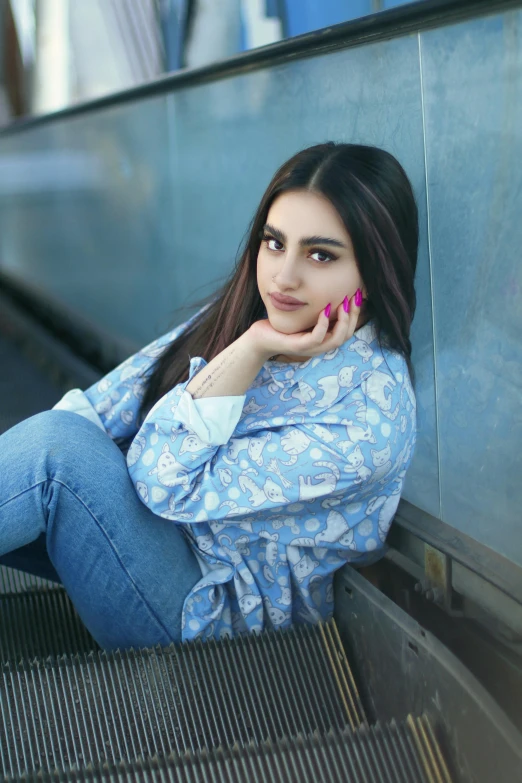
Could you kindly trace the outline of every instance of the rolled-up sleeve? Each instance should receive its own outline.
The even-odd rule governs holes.
[[[246,395],[213,397],[201,398],[194,400],[188,391],[184,389],[173,415],[173,419],[180,422],[190,431],[196,434],[202,443],[209,445],[225,445],[230,439],[236,427],[241,415]]]
[[[74,412],[93,422],[106,433],[106,430],[98,414],[91,403],[82,390],[77,387],[65,393],[63,397],[53,406],[52,410],[62,410]]]
[[[105,376],[84,391],[78,388],[68,391],[52,408],[58,410],[69,410],[85,417],[92,421],[118,443],[129,440],[135,436],[138,430],[138,414],[149,380],[158,359],[166,348],[184,332],[201,314],[210,305],[206,305],[185,322],[156,339],[122,362]]]

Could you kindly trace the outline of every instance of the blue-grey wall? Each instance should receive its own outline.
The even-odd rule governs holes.
[[[210,291],[230,268],[257,203],[275,168],[299,148],[328,139],[374,144],[386,148],[402,162],[414,186],[420,210],[418,306],[413,335],[419,409],[419,440],[404,497],[522,566],[522,537],[519,533],[522,426],[522,306],[521,302],[522,192],[522,11],[511,12],[300,60],[156,97],[60,120],[0,139],[0,266],[136,348],[168,329],[175,307]]]

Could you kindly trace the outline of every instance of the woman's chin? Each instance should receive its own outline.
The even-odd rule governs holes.
[[[293,334],[304,331],[308,328],[307,325],[295,318],[289,318],[283,316],[293,315],[290,313],[284,313],[282,317],[271,314],[269,317],[270,324],[275,330],[284,334]]]
[[[317,322],[317,319],[310,323],[310,317],[306,318],[297,311],[277,311],[273,307],[268,314],[268,318],[272,327],[278,331],[285,334],[291,334],[311,330]]]

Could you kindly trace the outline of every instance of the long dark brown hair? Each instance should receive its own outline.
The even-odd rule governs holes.
[[[351,238],[359,271],[367,289],[367,315],[375,319],[380,343],[405,355],[412,379],[410,328],[416,304],[414,284],[418,245],[418,211],[411,184],[403,168],[392,154],[377,147],[357,144],[327,142],[300,151],[278,169],[263,196],[250,226],[245,245],[230,275],[217,292],[194,305],[210,304],[177,339],[170,343],[158,359],[150,376],[140,407],[139,416],[143,419],[154,404],[173,387],[188,379],[189,357],[201,356],[209,362],[248,329],[252,323],[266,316],[257,285],[256,268],[262,233],[271,204],[281,193],[302,189],[315,192],[327,198],[337,211]]]

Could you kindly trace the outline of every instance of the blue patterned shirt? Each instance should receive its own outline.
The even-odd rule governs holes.
[[[137,414],[145,383],[159,355],[192,321],[195,316],[137,352],[86,391],[72,390],[54,407],[71,409],[93,420],[109,434],[126,454],[129,473],[142,503],[159,515],[182,527],[202,567],[202,577],[185,599],[182,619],[183,639],[217,637],[327,619],[333,614],[333,573],[347,562],[358,563],[383,550],[387,533],[396,510],[416,439],[416,402],[405,359],[401,354],[379,346],[374,321],[368,322],[339,348],[299,363],[266,362],[235,410],[230,397],[212,398],[216,410],[230,417],[228,441],[219,443],[198,419],[195,402],[184,388],[207,363],[202,357],[191,357],[189,379],[173,388],[156,403],[138,429]]]

